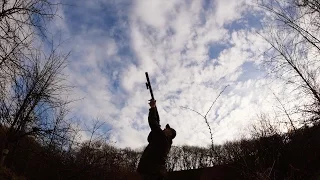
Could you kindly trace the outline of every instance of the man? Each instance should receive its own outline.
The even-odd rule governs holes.
[[[160,121],[157,115],[156,102],[155,100],[150,100],[150,106],[148,120],[151,131],[148,136],[148,140],[149,144],[145,149],[140,159],[137,171],[141,174],[144,180],[161,180],[165,179],[166,175],[166,170],[165,163],[172,144],[172,139],[174,139],[176,135],[176,131],[167,124],[163,131],[160,127]]]

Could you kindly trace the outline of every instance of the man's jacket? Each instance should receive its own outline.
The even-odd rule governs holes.
[[[140,160],[137,171],[142,174],[155,174],[164,175],[166,172],[165,164],[166,162],[167,156],[171,147],[172,141],[172,140],[166,137],[163,131],[160,127],[159,120],[157,117],[157,112],[155,108],[151,108],[150,107],[149,112],[148,120],[151,131],[148,136],[148,140],[149,144],[148,145],[145,149],[140,159]]]

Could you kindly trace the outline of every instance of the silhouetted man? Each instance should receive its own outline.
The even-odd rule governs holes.
[[[148,136],[148,140],[149,144],[145,149],[141,157],[138,167],[137,171],[141,174],[144,180],[161,180],[165,179],[166,175],[166,169],[165,165],[168,153],[169,153],[172,143],[172,139],[174,139],[176,135],[176,131],[167,124],[163,131],[160,127],[160,121],[157,115],[156,104],[156,100],[151,100],[149,104],[150,106],[148,120],[151,131]]]

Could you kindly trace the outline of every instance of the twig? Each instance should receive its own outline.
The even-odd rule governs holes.
[[[221,95],[229,85],[225,86],[224,88],[219,94],[213,102],[211,106],[207,112],[205,116],[205,118],[213,106],[214,104]]]
[[[276,99],[278,101],[286,115],[294,131],[296,131],[296,127],[294,126],[293,121],[290,116],[287,110],[284,105],[276,94],[272,91],[272,92]]]
[[[207,119],[207,116],[213,106],[217,100],[229,85],[225,86],[224,88],[219,94],[213,102],[209,109],[205,115],[203,115],[200,113],[199,112],[187,107],[179,106],[182,108],[190,110],[196,113],[205,119],[205,121],[209,129],[211,140],[211,146],[212,154],[214,150],[213,137],[212,130],[209,123]]]

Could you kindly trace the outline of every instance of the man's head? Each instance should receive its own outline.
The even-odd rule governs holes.
[[[174,139],[176,136],[176,132],[173,128],[172,129],[169,125],[168,123],[163,131],[166,136],[172,138],[170,139]]]

